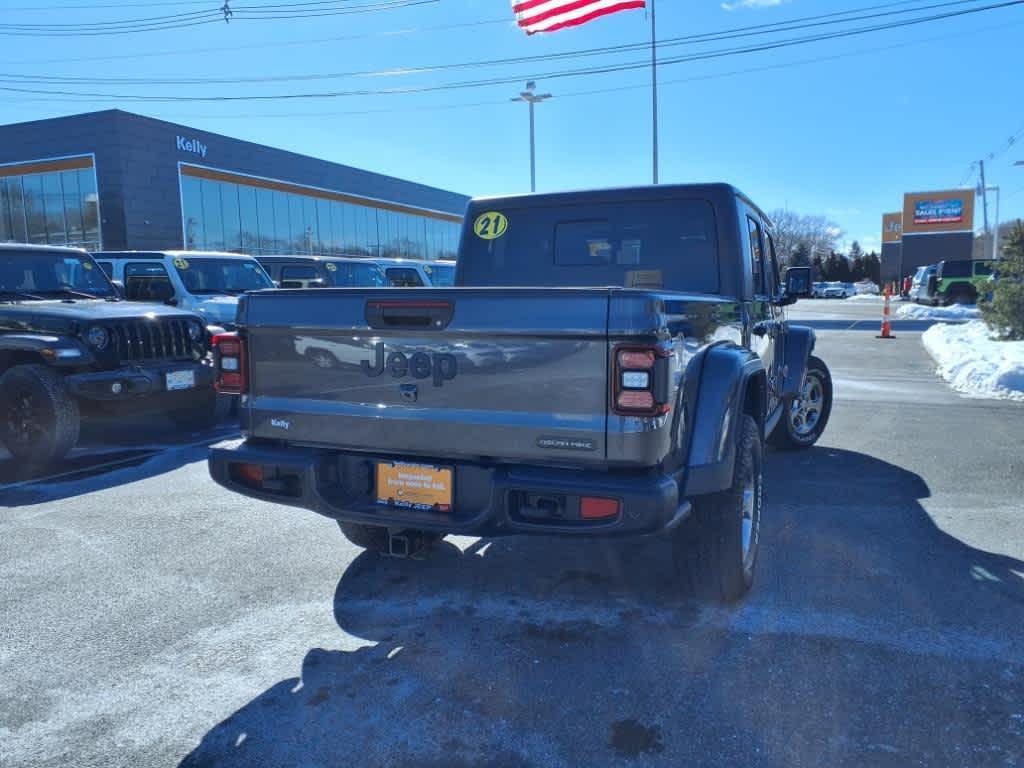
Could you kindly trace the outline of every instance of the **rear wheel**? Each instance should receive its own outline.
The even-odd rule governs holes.
[[[42,464],[62,459],[74,446],[78,439],[80,427],[80,416],[77,403],[68,392],[61,377],[51,369],[43,365],[28,364],[11,367],[0,379],[0,401],[3,405],[3,420],[0,424],[0,435],[4,444],[13,456],[23,461]]]
[[[796,449],[810,447],[819,439],[827,424],[832,407],[833,391],[832,382],[829,370],[822,360],[813,355],[808,358],[807,367],[799,395],[785,408],[782,416],[769,438],[769,442],[776,447],[784,449]]]
[[[759,537],[763,506],[763,445],[757,420],[744,414],[738,439],[732,484],[727,490],[694,499],[694,518],[674,533],[673,552],[676,570],[686,574],[693,591],[701,598],[724,602],[733,602],[744,596],[751,588],[759,547]]]
[[[977,299],[975,291],[968,287],[962,287],[955,291],[948,302],[950,304],[970,305],[976,303]]]

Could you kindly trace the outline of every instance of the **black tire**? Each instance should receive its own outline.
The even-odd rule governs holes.
[[[774,447],[786,450],[804,449],[814,445],[826,428],[831,413],[833,398],[833,387],[830,373],[824,361],[812,354],[808,359],[807,367],[800,397],[785,405],[782,415],[769,438],[769,443]],[[820,402],[814,402],[813,394],[814,388],[812,381],[816,381],[820,392]],[[808,427],[808,422],[813,412],[815,421]]]
[[[388,531],[386,527],[361,524],[342,521],[337,521],[342,534],[353,544],[369,551],[387,554],[388,550]],[[402,533],[419,537],[422,546],[429,546],[442,538],[442,534],[432,532],[407,530]]]
[[[46,464],[63,458],[76,444],[80,429],[80,416],[77,402],[68,392],[60,375],[43,364],[27,364],[12,367],[0,377],[0,400],[3,410],[3,418],[0,424],[0,439],[15,458],[34,464]]]
[[[758,423],[751,415],[742,416],[732,482],[728,490],[694,499],[693,518],[675,532],[673,543],[674,563],[678,574],[685,574],[693,592],[702,599],[730,603],[741,599],[751,589],[759,547],[760,526],[763,508],[763,443]]]
[[[231,395],[211,395],[191,407],[173,410],[168,412],[168,416],[179,428],[189,431],[196,431],[213,427],[225,420],[234,408],[236,397]]]
[[[950,304],[969,305],[977,303],[977,299],[976,292],[968,288],[960,288],[951,297],[948,303]]]

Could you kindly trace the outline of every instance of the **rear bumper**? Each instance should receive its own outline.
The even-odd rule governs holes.
[[[187,399],[189,395],[212,390],[214,376],[212,367],[203,363],[191,362],[178,362],[147,365],[127,366],[112,370],[69,375],[64,379],[69,390],[76,397],[87,400],[112,402],[137,398],[162,396],[171,399]],[[167,373],[189,371],[194,373],[194,386],[188,389],[168,391],[166,383]],[[114,384],[120,384],[120,391],[113,392]]]
[[[437,460],[436,464],[454,468],[453,508],[450,513],[404,509],[376,504],[374,463],[398,458],[241,442],[212,449],[208,461],[211,478],[228,489],[257,499],[308,509],[331,518],[356,523],[470,535],[553,534],[576,536],[619,536],[648,534],[675,527],[689,515],[690,505],[680,498],[675,479],[655,472],[584,471],[515,465],[484,465]],[[579,520],[579,500],[583,495],[618,499],[620,512],[612,519]],[[263,485],[256,488],[242,479],[235,467],[239,464],[254,464],[262,467]],[[546,516],[528,503],[539,496],[552,501],[559,513]]]

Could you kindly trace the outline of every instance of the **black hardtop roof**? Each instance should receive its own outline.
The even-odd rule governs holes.
[[[469,204],[469,210],[478,210],[482,207],[497,207],[520,208],[577,204],[640,201],[689,197],[706,199],[714,205],[731,205],[735,198],[740,198],[758,212],[766,221],[770,221],[764,211],[736,187],[727,183],[697,183],[693,184],[671,184],[605,188],[547,193],[533,193],[473,198]]]

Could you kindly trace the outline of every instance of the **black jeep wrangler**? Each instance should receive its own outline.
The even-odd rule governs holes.
[[[197,315],[161,305],[142,305],[121,300],[120,293],[86,251],[71,248],[0,243],[0,439],[16,459],[40,464],[62,458],[77,442],[81,418],[102,411],[137,414],[149,411],[164,411],[183,426],[197,427],[210,422],[217,410],[209,352],[211,344],[203,322]]]

